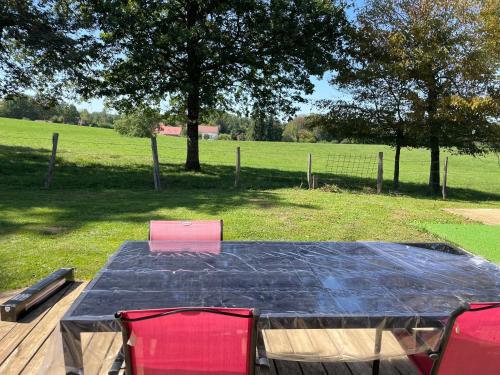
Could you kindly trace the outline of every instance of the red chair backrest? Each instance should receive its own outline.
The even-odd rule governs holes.
[[[440,357],[433,370],[433,374],[444,375],[471,374],[492,375],[496,375],[500,374],[500,303],[475,303],[470,305],[470,308],[457,316],[449,332]]]
[[[222,241],[222,231],[223,225],[222,220],[215,220],[211,221],[150,221],[149,241],[161,240],[180,241]]]
[[[117,313],[124,335],[124,344],[127,369],[131,374],[152,375],[164,374],[175,375],[200,375],[204,374],[239,375],[250,375],[254,365],[255,347],[255,325],[258,314],[251,309],[212,308],[207,309],[193,308],[178,308],[174,309],[138,310]],[[144,320],[134,320],[153,316]],[[160,315],[166,313],[171,315]]]

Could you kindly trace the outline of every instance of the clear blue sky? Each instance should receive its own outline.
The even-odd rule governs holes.
[[[318,79],[312,76],[311,80],[315,86],[314,94],[306,97],[308,99],[308,103],[300,104],[300,108],[299,113],[305,114],[310,113],[315,111],[314,101],[325,99],[335,99],[346,95],[329,85],[328,81],[331,76],[330,74],[325,74],[322,79]],[[94,99],[89,102],[83,103],[75,103],[78,109],[86,109],[93,112],[96,111],[102,111],[104,107],[104,103],[102,99]],[[354,6],[358,8],[363,5],[365,0],[354,0]],[[347,13],[349,18],[353,18],[353,13],[352,8],[348,8]]]

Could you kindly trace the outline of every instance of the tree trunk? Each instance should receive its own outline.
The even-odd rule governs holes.
[[[398,192],[399,190],[399,185],[400,165],[400,161],[401,145],[397,142],[396,149],[396,150],[394,162],[394,171],[393,184],[393,188],[394,192]]]
[[[433,82],[428,86],[429,88],[427,99],[427,107],[429,131],[429,146],[431,153],[431,158],[429,180],[429,187],[432,194],[436,195],[440,193],[440,165],[439,167],[440,159],[440,131],[441,131],[439,122],[436,118],[437,108],[438,94],[437,94],[435,82]]]
[[[187,42],[187,68],[189,87],[187,102],[187,153],[185,166],[185,170],[190,171],[200,171],[198,140],[198,128],[200,112],[200,93],[201,71],[201,66],[196,36]],[[188,3],[187,10],[187,25],[189,29],[193,28],[196,24],[199,17],[198,10],[198,2],[194,1]]]
[[[185,170],[190,171],[200,171],[201,169],[199,161],[198,133],[199,113],[199,95],[194,94],[190,94],[188,98],[188,103],[187,107],[188,111],[187,134],[187,153],[185,166]]]
[[[431,136],[430,139],[431,161],[430,168],[429,186],[432,194],[437,195],[440,193],[440,156],[439,137],[435,136]]]
[[[187,128],[187,154],[185,166],[185,171],[200,171],[201,169],[199,161],[198,135],[198,128],[197,124],[188,123]]]

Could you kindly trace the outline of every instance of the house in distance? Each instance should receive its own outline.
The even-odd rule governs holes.
[[[203,125],[199,125],[198,128],[198,133],[200,138],[203,139],[217,140],[219,136],[219,128],[216,126]]]
[[[199,138],[204,139],[213,140],[217,140],[219,136],[219,129],[217,126],[203,125],[199,125],[198,130]],[[160,123],[157,129],[157,134],[160,135],[170,136],[174,136],[178,137],[182,135],[183,128],[180,126],[175,126],[167,125],[163,123]]]
[[[177,136],[177,137],[181,136],[182,131],[182,127],[178,126],[171,126],[161,123],[160,123],[157,129],[157,134],[159,135],[172,136]]]

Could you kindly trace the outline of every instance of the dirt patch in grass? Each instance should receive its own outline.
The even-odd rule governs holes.
[[[448,208],[444,211],[459,215],[460,215],[472,220],[481,222],[485,224],[492,225],[500,225],[500,209],[491,209],[487,208],[475,209],[454,209]]]

